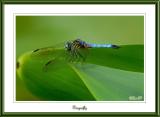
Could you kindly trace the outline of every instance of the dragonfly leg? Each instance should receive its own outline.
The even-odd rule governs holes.
[[[72,61],[73,56],[73,52],[71,51],[66,51],[65,56],[65,60],[66,60],[70,62]]]
[[[74,62],[77,58],[78,57],[77,54],[76,50],[77,52],[76,47],[72,47],[70,51],[69,52],[69,60],[70,62]]]
[[[81,59],[84,61],[85,61],[84,58],[84,56],[80,53],[78,48],[76,48],[75,51],[75,59],[76,57],[75,61],[77,62],[82,60]]]
[[[77,62],[82,60],[84,62],[86,58],[86,53],[85,53],[82,52],[82,53],[78,50],[80,49],[73,46],[70,51],[68,51],[69,58],[68,56],[69,59],[67,59],[71,62],[75,62],[73,61]]]
[[[78,50],[77,47],[74,51],[74,59],[76,60],[73,60],[78,62],[80,58],[79,53],[78,55]]]
[[[77,55],[77,50],[75,48],[72,52],[72,58],[71,56],[72,61],[70,62],[72,62],[76,61],[78,56]]]
[[[77,53],[82,60],[83,63],[85,60],[85,58],[78,50]]]
[[[78,57],[77,50],[78,48],[73,44],[71,47],[71,52],[70,50],[71,56],[71,62],[72,62],[76,61]]]
[[[80,57],[78,53],[78,49],[75,53],[77,63],[79,61]]]
[[[73,61],[73,55],[74,57],[73,52],[69,52],[68,55],[69,53],[68,61],[71,62]]]

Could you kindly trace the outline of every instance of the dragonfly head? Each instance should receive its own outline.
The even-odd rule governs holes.
[[[65,43],[65,47],[68,51],[71,50],[71,45],[72,43],[68,41],[68,42]]]

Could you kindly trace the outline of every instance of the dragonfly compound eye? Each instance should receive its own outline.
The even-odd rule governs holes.
[[[66,42],[65,47],[68,51],[69,49],[70,51],[72,43],[70,42]]]
[[[66,48],[68,48],[68,44],[66,42],[65,47]]]

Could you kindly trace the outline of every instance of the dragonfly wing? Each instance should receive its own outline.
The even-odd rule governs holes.
[[[59,51],[64,49],[64,42],[62,42],[60,43],[55,44],[52,46],[45,47],[39,48],[38,48],[32,51],[32,57],[43,57],[41,58],[45,57],[49,57],[48,58],[56,56],[56,55],[61,53],[61,51]]]
[[[58,64],[61,60],[61,62],[65,60],[66,53],[64,47],[60,46],[61,45],[62,45],[62,44],[57,44],[59,45],[56,44],[57,45],[41,48],[39,48],[32,51],[31,55],[31,59],[40,61],[42,62],[44,66],[42,66],[45,71],[48,69],[49,69],[54,66],[55,68],[55,66],[58,67]],[[65,44],[63,42],[63,45]]]
[[[56,58],[54,58],[47,61],[43,66],[43,71],[46,71],[44,72],[49,71],[51,70],[52,72],[54,70],[55,72],[55,70],[63,68],[63,65],[67,63],[63,60],[59,59],[59,57]]]
[[[32,53],[31,57],[36,60],[37,59],[41,59],[42,63],[43,61],[44,63],[43,69],[46,70],[52,66],[53,66],[53,65],[58,67],[58,64],[57,63],[63,62],[67,63],[65,62],[84,62],[87,57],[88,53],[89,53],[88,48],[76,48],[72,51],[67,51],[64,47],[65,43],[63,42],[64,43],[60,43],[53,45],[55,46],[52,46],[41,48],[36,49],[32,51]]]

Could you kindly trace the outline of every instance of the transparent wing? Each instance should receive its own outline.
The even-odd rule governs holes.
[[[66,54],[64,46],[64,42],[56,44],[55,44],[52,46],[40,48],[38,48],[32,51],[31,56],[32,60],[38,61],[42,62],[43,66],[42,65],[43,69],[45,69],[49,66],[56,62],[56,63],[61,60],[62,61],[66,60],[65,59]]]
[[[53,44],[53,46],[44,47],[40,48],[38,48],[32,51],[32,57],[35,58],[46,58],[47,57],[48,58],[57,56],[62,53],[61,52],[60,50],[64,50],[64,44],[66,43],[62,42],[61,43],[55,44]]]
[[[39,55],[37,54],[46,55],[51,53],[55,50],[62,49],[65,49],[65,45],[67,41],[66,42],[54,43],[53,44],[53,45],[46,47],[38,48],[32,51],[33,55]],[[70,40],[71,42],[74,40]]]
[[[63,43],[59,43],[52,46],[41,48],[36,49],[32,51],[32,55],[31,58],[32,56],[35,60],[37,59],[41,59],[42,63],[43,61],[44,67],[43,65],[43,70],[47,71],[49,68],[53,68],[54,65],[54,68],[60,68],[64,65],[63,64],[70,62],[70,63],[81,62],[85,62],[86,59],[89,52],[87,48],[79,48],[81,49],[76,48],[75,50],[71,52],[66,50],[64,46],[65,46],[65,42],[61,42]]]

